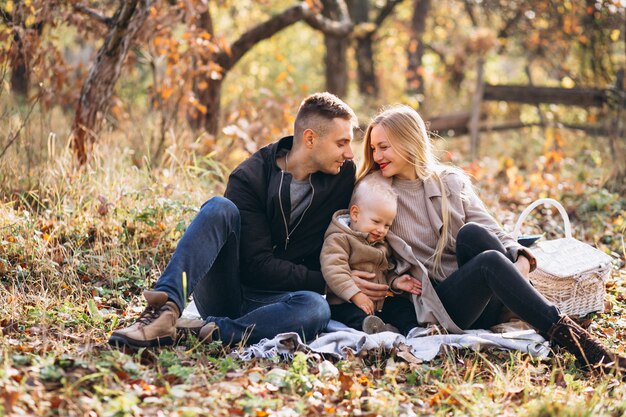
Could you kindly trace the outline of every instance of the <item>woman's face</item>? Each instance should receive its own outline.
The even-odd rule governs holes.
[[[379,166],[381,172],[384,177],[391,177],[395,176],[401,179],[417,179],[417,176],[414,165],[407,161],[407,158],[399,154],[394,147],[392,147],[388,137],[383,127],[379,125],[375,125],[370,132],[370,143],[373,159]]]

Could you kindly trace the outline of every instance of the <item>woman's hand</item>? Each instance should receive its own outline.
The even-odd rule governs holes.
[[[358,292],[349,300],[358,307],[368,315],[374,315],[374,304],[372,300],[362,292]]]
[[[400,290],[414,294],[418,296],[421,295],[422,287],[421,281],[418,280],[408,274],[404,274],[394,280],[392,284],[392,288],[396,290]]]
[[[519,255],[521,256],[518,256],[517,260],[514,264],[515,266],[518,270],[524,277],[528,279],[528,277],[530,270],[530,261],[524,256]]]
[[[378,284],[371,281],[375,276],[375,273],[370,273],[363,271],[353,270],[351,276],[357,286],[361,292],[367,296],[373,301],[384,300],[387,294],[388,286],[384,284]]]

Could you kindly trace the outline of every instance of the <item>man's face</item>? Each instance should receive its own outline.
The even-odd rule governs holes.
[[[353,138],[352,125],[350,120],[339,118],[334,118],[328,125],[326,134],[322,136],[315,134],[312,156],[318,170],[325,173],[334,175],[338,174],[343,163],[347,160],[351,160],[354,156],[351,147],[351,142]]]

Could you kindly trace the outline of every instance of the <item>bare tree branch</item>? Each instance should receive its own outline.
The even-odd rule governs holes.
[[[354,25],[350,18],[345,1],[341,0],[336,0],[337,5],[337,9],[339,12],[339,19],[336,21],[325,17],[320,14],[313,11],[304,3],[304,20],[312,27],[322,32],[327,35],[337,37],[344,37],[350,34],[354,30]]]
[[[84,14],[109,27],[113,24],[113,18],[105,16],[102,12],[86,6],[82,4],[78,4],[74,6],[74,10]]]
[[[446,54],[442,51],[438,49],[432,45],[428,44],[425,44],[425,48],[429,50],[433,53],[437,55],[442,63],[445,63],[446,59]]]
[[[477,20],[473,10],[472,6],[468,0],[464,0],[464,7],[471,21],[473,26],[476,27],[478,26]]]
[[[380,10],[378,15],[374,21],[375,27],[380,27],[386,19],[393,11],[395,7],[404,0],[388,0],[385,4]]]
[[[498,38],[506,38],[509,36],[509,32],[513,27],[520,19],[523,15],[524,11],[522,8],[518,8],[515,14],[511,19],[507,20],[504,26],[498,33]]]
[[[0,153],[0,159],[2,159],[12,144],[20,137],[20,133],[24,128],[28,122],[33,111],[35,107],[39,101],[40,96],[37,96],[36,100],[34,100],[27,112],[27,113],[23,119],[21,124],[17,130],[10,135],[5,145]]]
[[[0,15],[2,16],[2,20],[7,24],[10,25],[14,22],[13,21],[12,15],[5,11],[4,9],[0,8]]]
[[[226,70],[232,68],[243,56],[247,52],[256,44],[265,39],[269,38],[286,27],[303,19],[309,11],[308,5],[304,1],[284,10],[284,11],[257,25],[243,34],[230,46],[230,50],[222,51],[216,56],[216,62]]]

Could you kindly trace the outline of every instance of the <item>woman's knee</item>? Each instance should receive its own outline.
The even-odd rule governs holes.
[[[206,201],[201,207],[197,217],[204,222],[208,222],[214,224],[223,224],[224,226],[228,225],[239,231],[240,227],[240,212],[236,205],[228,199],[220,196],[216,196]]]
[[[506,257],[506,255],[496,250],[488,250],[481,253],[475,258],[479,259],[481,266],[488,266],[495,267],[510,264],[508,265],[512,265],[511,261]]]
[[[463,242],[467,244],[475,243],[482,240],[491,233],[483,226],[477,223],[473,222],[468,222],[461,227],[457,235],[457,242]]]

